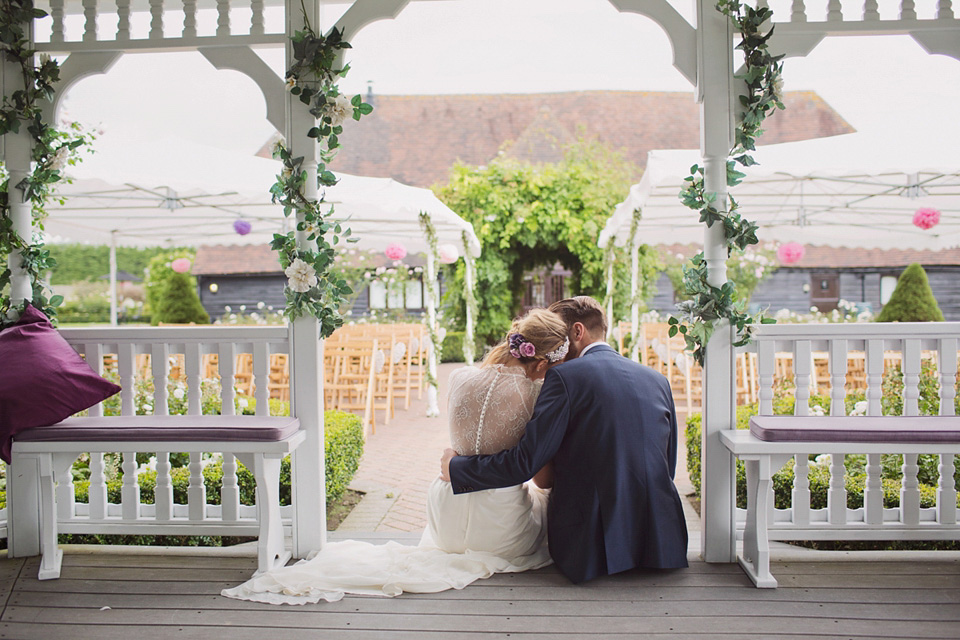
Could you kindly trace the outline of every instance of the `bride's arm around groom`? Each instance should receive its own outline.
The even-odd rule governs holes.
[[[547,463],[553,461],[554,485],[548,512],[550,554],[563,573],[575,583],[637,567],[664,569],[686,567],[687,532],[679,496],[673,483],[677,457],[678,435],[673,399],[668,382],[661,374],[620,356],[603,341],[607,322],[597,301],[583,296],[558,302],[550,308],[564,318],[570,333],[570,359],[548,371],[532,417],[521,440],[514,447],[492,455],[457,456],[450,449],[443,455],[442,472],[456,494],[514,485],[528,480]]]

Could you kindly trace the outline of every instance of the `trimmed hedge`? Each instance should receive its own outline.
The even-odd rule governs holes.
[[[334,503],[340,500],[358,468],[363,451],[364,438],[361,418],[353,413],[331,410],[324,413],[325,426],[326,490],[328,503]],[[222,461],[204,467],[203,474],[206,487],[208,504],[220,504],[220,491],[222,484]],[[241,504],[254,505],[256,483],[253,473],[238,462],[237,474]],[[185,467],[171,468],[174,501],[181,504],[187,504],[187,489],[189,482],[189,469]],[[138,474],[142,503],[153,504],[155,496],[156,471],[146,471]],[[290,459],[288,455],[282,462],[280,478],[280,499],[282,505],[289,505],[291,501],[291,476]],[[122,472],[107,482],[108,502],[121,503]],[[89,480],[76,480],[75,485],[76,502],[88,502]],[[118,544],[150,544],[133,540],[152,536],[122,536],[123,541]],[[80,542],[69,536],[61,536],[61,543]],[[0,491],[0,508],[6,505],[5,491]],[[186,544],[200,544],[188,540]],[[82,536],[84,542],[90,536]]]

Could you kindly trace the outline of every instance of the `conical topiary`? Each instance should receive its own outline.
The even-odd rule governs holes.
[[[877,322],[911,322],[944,321],[944,317],[930,287],[926,273],[919,263],[913,263],[905,269],[899,278],[895,290],[877,318]]]
[[[206,324],[210,322],[209,316],[202,306],[197,293],[191,284],[189,276],[183,273],[171,272],[160,294],[152,319],[155,323],[189,323]]]

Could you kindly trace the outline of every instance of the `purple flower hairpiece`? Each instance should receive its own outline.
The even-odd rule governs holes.
[[[510,346],[510,353],[514,358],[529,357],[533,357],[536,353],[536,347],[519,333],[513,333],[508,335],[508,342]]]

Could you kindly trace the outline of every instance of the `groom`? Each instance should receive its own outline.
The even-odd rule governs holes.
[[[639,567],[663,569],[686,567],[687,532],[679,496],[673,482],[676,465],[678,438],[674,404],[669,384],[661,374],[619,355],[605,342],[606,320],[602,309],[594,298],[581,296],[556,302],[549,309],[559,314],[568,326],[570,347],[566,362],[548,371],[532,417],[521,440],[512,448],[493,455],[459,456],[451,449],[445,450],[441,463],[442,478],[450,481],[455,494],[521,484],[552,460],[555,479],[548,509],[548,534],[550,554],[560,570],[574,583]]]

